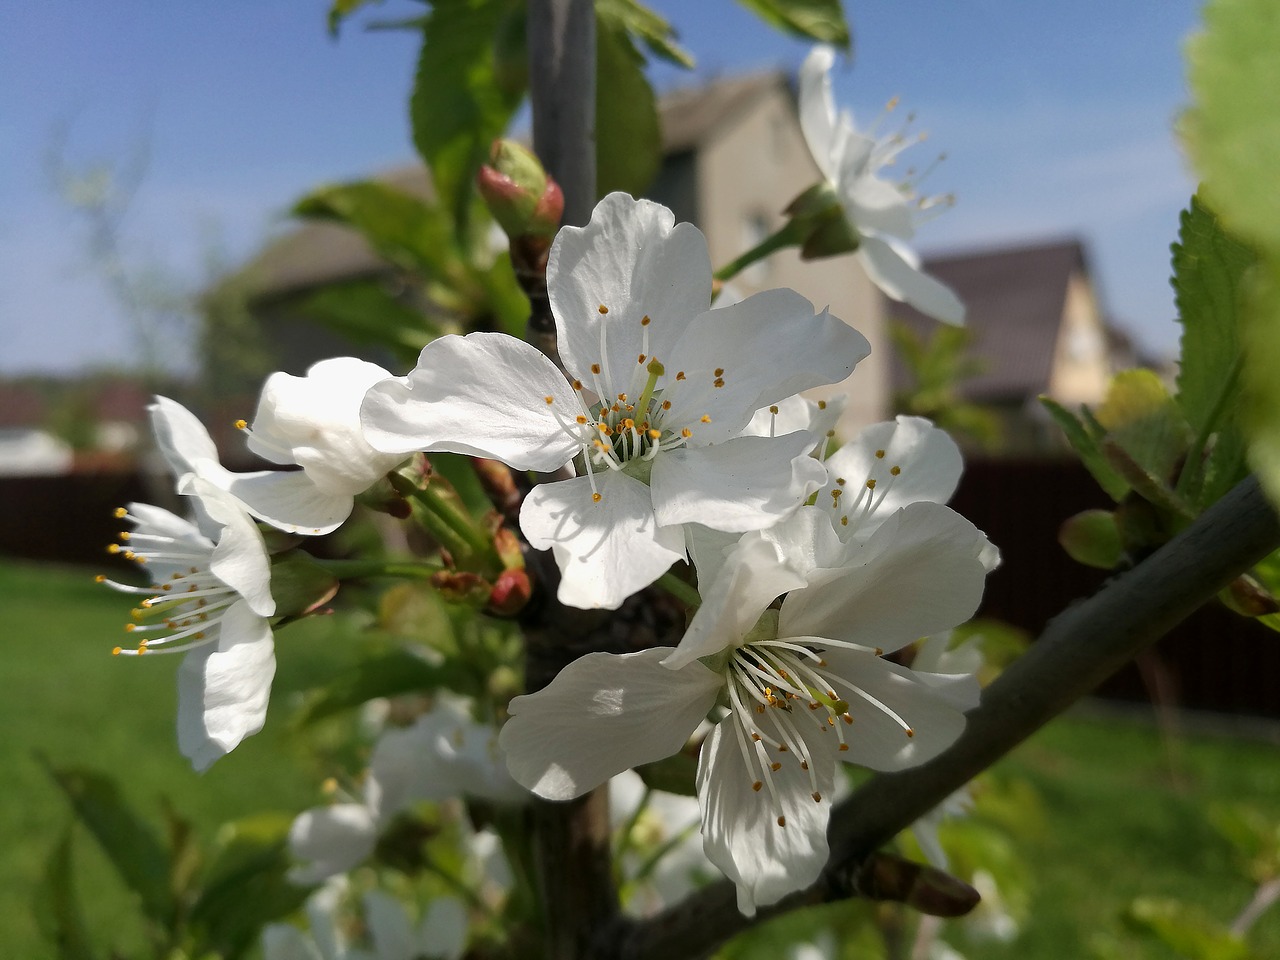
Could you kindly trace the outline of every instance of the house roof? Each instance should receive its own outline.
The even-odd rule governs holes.
[[[355,231],[339,224],[316,221],[304,224],[273,241],[246,267],[246,276],[254,298],[282,297],[320,284],[369,276],[386,268],[385,261],[378,257]],[[780,70],[725,78],[699,86],[671,91],[660,98],[658,106],[664,153],[671,154],[689,150],[711,135],[719,125],[731,119],[764,94],[781,86],[788,89],[786,76]],[[430,199],[433,189],[425,168],[417,163],[389,170],[375,178],[410,194]]]
[[[962,394],[969,400],[988,402],[1033,397],[1048,390],[1070,277],[1076,272],[1087,273],[1084,249],[1079,240],[1067,239],[925,259],[924,269],[956,292],[967,306],[966,328],[971,332],[970,354],[981,359],[982,371],[961,385]],[[890,302],[888,316],[904,324],[918,335],[929,336],[938,323],[907,305]],[[896,392],[909,384],[907,369],[895,355],[891,363],[892,385]]]

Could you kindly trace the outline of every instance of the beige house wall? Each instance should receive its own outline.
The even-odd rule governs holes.
[[[788,92],[780,85],[734,116],[722,118],[697,150],[698,218],[708,240],[713,266],[719,268],[784,224],[783,210],[792,199],[820,178],[808,151]],[[731,285],[743,296],[768,288],[790,287],[860,331],[872,344],[873,352],[842,385],[814,390],[814,397],[827,397],[843,392],[850,398],[838,432],[847,439],[858,427],[885,418],[889,391],[888,344],[883,300],[852,255],[803,262],[794,249],[778,253],[738,275]]]
[[[1106,334],[1092,287],[1083,275],[1076,271],[1069,279],[1063,317],[1055,347],[1048,394],[1063,405],[1097,404],[1104,398],[1112,373]]]

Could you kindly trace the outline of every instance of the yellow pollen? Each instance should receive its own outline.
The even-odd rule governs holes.
[[[814,791],[811,795],[815,802],[821,802],[822,798],[820,792]]]
[[[649,437],[653,440],[658,440],[661,435],[660,431],[656,429],[650,429],[648,432]]]
[[[627,393],[619,393],[617,396],[617,400],[623,403],[627,401]]]
[[[820,708],[821,704],[816,701],[812,701],[808,704],[809,710],[816,710]]]
[[[835,722],[834,717],[828,715],[827,722],[829,726],[834,726]]]
[[[110,554],[118,554],[121,549],[118,544],[112,543],[107,548],[107,552]]]
[[[833,489],[830,494],[833,501],[833,504],[838,502],[843,493],[843,489],[838,487]]]
[[[691,437],[692,431],[687,427],[682,429],[681,433],[682,437],[687,439]]]
[[[638,355],[638,364],[644,364],[646,359],[646,354],[642,353]]]
[[[583,383],[579,380],[575,379],[572,383],[572,387],[575,391],[579,391],[583,389]]]
[[[809,768],[807,761],[801,761],[800,767],[803,771],[807,771]]]
[[[842,526],[848,526],[848,515],[842,516],[840,521]]]
[[[763,782],[758,780],[753,782],[752,787],[753,791],[759,792],[763,786]],[[118,653],[119,649],[120,648],[116,648]]]
[[[721,377],[717,377],[713,385],[717,388],[722,388],[725,384],[725,380]]]
[[[915,732],[912,728],[907,728],[905,732],[908,738],[912,738],[915,736]]]
[[[630,430],[635,427],[635,423],[633,419],[627,418],[623,418],[622,425],[625,429]]]
[[[137,655],[141,655],[147,652],[146,649],[145,644],[140,644],[137,649],[136,652]]]
[[[585,425],[588,421],[586,416],[580,414],[576,418],[576,422],[580,425]]]
[[[134,632],[137,628],[137,624],[130,623],[126,624],[124,628],[125,632]]]
[[[878,459],[882,459],[886,456],[885,450],[881,449],[875,450],[875,457]]]
[[[890,473],[892,476],[896,476],[900,475],[901,471],[901,467],[896,465],[890,468]]]
[[[122,507],[118,507],[114,512],[114,516],[118,519],[122,519],[127,516],[127,512],[126,508]]]
[[[851,715],[847,713],[841,715],[844,722],[848,725],[852,725],[854,721]]]
[[[544,397],[546,404],[552,405],[554,401],[554,397],[549,395]]]
[[[785,753],[789,752],[787,746],[784,744],[780,744],[777,751]]]
[[[819,410],[825,410],[827,406],[827,402],[824,400],[817,400],[817,406]]]
[[[838,477],[836,481],[838,485],[843,486],[847,483],[846,479],[842,477]]]
[[[755,742],[761,741],[761,737],[758,733],[754,732],[751,735],[751,739]]]
[[[605,315],[609,312],[607,307],[602,304],[597,308],[600,315]]]
[[[122,652],[122,647],[117,646],[112,649],[112,656],[119,656]]]
[[[785,816],[780,815],[777,819],[777,823],[779,827],[785,827],[786,823]]]
[[[665,411],[671,409],[671,401],[667,400],[664,400],[661,405],[661,408]]]
[[[681,381],[686,379],[686,375],[683,371],[679,371],[676,375],[676,381]]]
[[[99,574],[94,576],[94,583],[100,583],[105,582],[106,578],[104,575]]]
[[[841,743],[838,748],[840,752],[847,752],[849,748],[847,743]]]
[[[723,376],[724,372],[724,368],[716,368],[714,372],[714,376],[718,378]]]
[[[602,500],[602,495],[598,492],[592,493],[592,500],[597,503]]]
[[[779,408],[775,405],[771,405],[769,408],[769,412],[774,415],[777,415],[779,412]]]
[[[594,362],[591,366],[591,372],[598,375],[601,371],[600,364]]]
[[[644,315],[641,320],[641,325],[646,326],[651,323],[651,319],[648,315]]]
[[[865,487],[870,490],[875,490],[876,486],[876,481],[874,478],[866,481]]]
[[[239,430],[243,430],[247,429],[248,423],[243,419],[237,419],[234,424],[235,428]]]
[[[700,419],[700,422],[705,423],[710,423],[711,419],[709,415],[704,414]]]
[[[770,765],[770,769],[775,772],[781,769],[781,762],[775,762]]]

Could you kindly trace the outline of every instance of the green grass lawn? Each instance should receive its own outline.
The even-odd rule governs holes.
[[[295,695],[352,659],[356,643],[343,634],[342,618],[320,618],[290,627],[278,637],[279,670],[266,729],[200,776],[178,754],[174,735],[175,657],[112,658],[130,601],[92,583],[92,572],[0,562],[0,607],[5,625],[5,665],[0,674],[0,763],[11,779],[0,795],[0,833],[6,847],[0,865],[0,955],[36,960],[52,955],[37,934],[30,903],[46,859],[70,817],[68,807],[33,757],[38,750],[57,764],[90,766],[112,772],[136,807],[158,824],[161,796],[196,821],[206,837],[222,821],[265,810],[294,811],[317,802],[320,771],[288,723]],[[1039,796],[1040,812],[1019,835],[1019,853],[1033,877],[1031,918],[1014,944],[969,946],[969,960],[1035,960],[1087,958],[1098,935],[1119,937],[1120,956],[1154,960],[1174,955],[1124,933],[1117,916],[1135,895],[1177,897],[1227,921],[1247,902],[1252,890],[1233,865],[1231,850],[1199,813],[1212,801],[1251,802],[1280,822],[1280,750],[1274,744],[1189,736],[1181,746],[1180,776],[1172,777],[1155,729],[1133,722],[1072,717],[1045,729],[996,770],[998,779],[1025,778]],[[78,885],[91,925],[108,942],[130,944],[133,906],[83,830],[77,837]],[[1279,908],[1254,930],[1260,957],[1280,956]]]

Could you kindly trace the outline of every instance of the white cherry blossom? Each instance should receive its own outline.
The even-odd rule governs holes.
[[[879,176],[880,169],[892,163],[903,149],[918,141],[899,134],[878,138],[857,129],[848,110],[837,116],[829,77],[836,56],[833,47],[821,45],[814,47],[801,66],[799,81],[799,105],[802,130],[813,159],[837,196],[849,224],[858,238],[857,257],[873,282],[890,298],[907,303],[926,314],[952,324],[964,323],[965,307],[952,290],[921,270],[919,257],[905,242],[913,236],[918,213],[939,201],[935,198],[917,199],[909,182],[894,183]]]
[[[882,655],[968,619],[979,604],[986,572],[980,557],[987,540],[972,525],[941,504],[915,503],[887,518],[867,540],[841,542],[822,509],[806,506],[783,525],[744,535],[703,595],[704,600],[679,646],[622,655],[591,653],[570,664],[542,691],[513,700],[500,739],[514,778],[542,797],[570,800],[623,769],[653,761],[678,751],[701,720],[714,710],[720,718],[702,747],[697,775],[704,847],[709,858],[737,884],[739,908],[747,914],[815,881],[828,856],[825,835],[838,760],[895,771],[924,762],[952,744],[964,727],[964,711],[977,704],[977,683],[972,677],[919,673],[889,661]]]
[[[271,619],[276,607],[270,591],[270,560],[260,531],[235,500],[199,477],[188,476],[181,487],[189,495],[198,520],[195,524],[153,505],[133,503],[117,513],[134,527],[121,535],[123,546],[114,549],[143,566],[151,578],[151,587],[136,587],[103,578],[98,579],[115,590],[142,596],[127,630],[139,642],[134,649],[116,648],[116,654],[186,653],[179,670],[178,735],[180,750],[200,772],[263,726],[275,664]]]
[[[803,432],[774,437],[740,435],[758,409],[815,386],[842,381],[870,349],[863,336],[791,290],[766,291],[731,306],[710,310],[711,270],[704,236],[690,224],[675,224],[672,212],[657,204],[612,193],[598,204],[587,227],[562,229],[551,251],[547,275],[560,352],[569,380],[533,346],[493,332],[441,338],[426,345],[412,374],[371,388],[362,407],[365,436],[374,448],[390,453],[437,450],[493,457],[521,470],[554,471],[574,460],[580,476],[537,486],[524,500],[520,521],[525,538],[537,549],[552,549],[562,573],[559,598],[573,606],[614,608],[686,556],[684,526],[695,522],[731,533],[759,529],[788,516],[823,479],[821,467],[807,455],[815,440]]]

